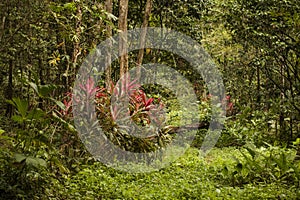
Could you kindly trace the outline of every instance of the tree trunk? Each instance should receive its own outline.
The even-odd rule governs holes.
[[[281,64],[280,69],[281,82],[282,90],[280,94],[280,113],[279,117],[280,133],[280,138],[285,140],[286,139],[285,136],[285,125],[284,121],[285,115],[283,108],[284,110],[285,93],[284,95],[285,85],[284,72],[284,68]]]
[[[145,43],[146,36],[149,19],[151,12],[152,4],[152,0],[147,0],[145,8],[144,19],[143,21],[141,35],[139,47],[139,51],[137,61],[137,78],[139,79],[141,75],[141,67],[140,69],[143,59]]]
[[[13,94],[13,68],[14,68],[13,66],[14,64],[12,60],[10,60],[9,65],[8,81],[8,85],[6,93],[7,93],[7,97],[5,97],[9,100],[12,100]],[[6,116],[11,117],[12,115],[12,105],[8,103],[7,106],[6,112]]]
[[[209,127],[209,123],[207,122],[201,122],[199,123],[189,124],[181,126],[170,126],[164,127],[161,131],[162,134],[167,134],[171,135],[176,134],[185,134],[183,133],[188,132],[193,130],[208,129]],[[151,135],[146,138],[148,139],[154,139],[160,136],[158,135]]]
[[[260,93],[260,73],[259,64],[257,67],[257,99],[256,103],[258,110],[260,107],[261,96]]]
[[[112,41],[109,40],[108,46],[107,48],[105,64],[106,69],[105,74],[106,74],[105,79],[105,84],[107,89],[110,90],[111,78],[111,57]],[[112,29],[111,24],[112,22],[110,18],[107,20],[110,21],[106,24],[107,38],[111,38],[112,34]],[[112,0],[106,0],[106,5],[105,3],[106,11],[106,12],[111,13],[113,12],[113,4]]]
[[[119,45],[120,63],[120,77],[122,77],[128,70],[128,63],[127,44],[127,22],[128,4],[128,0],[119,0],[119,16],[118,29],[120,30]]]
[[[39,74],[40,81],[40,85],[44,85],[45,84],[43,72],[43,63],[41,58],[38,58]],[[41,109],[43,109],[43,100],[40,96],[39,98],[38,107]]]

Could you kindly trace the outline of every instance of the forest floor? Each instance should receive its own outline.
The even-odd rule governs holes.
[[[86,199],[240,199],[300,199],[300,190],[296,185],[289,182],[288,176],[281,175],[276,174],[276,168],[270,168],[269,175],[266,167],[261,168],[262,172],[257,170],[260,163],[267,163],[263,158],[253,154],[244,148],[226,147],[228,148],[214,148],[204,157],[199,157],[199,150],[195,148],[191,148],[180,158],[168,167],[155,172],[134,174],[125,172],[121,172],[104,166],[98,162],[91,165],[82,166],[76,174],[68,177],[66,182],[60,192],[67,193],[75,199],[80,199],[83,197]],[[265,155],[270,155],[270,149],[256,149],[255,152],[260,152]],[[285,155],[293,155],[295,152],[287,150]],[[249,163],[253,157],[253,166]]]

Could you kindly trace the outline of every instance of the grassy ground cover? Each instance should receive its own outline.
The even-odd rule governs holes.
[[[229,148],[218,148],[214,149],[204,158],[199,156],[199,152],[196,148],[191,148],[179,159],[170,166],[155,172],[142,174],[133,174],[117,171],[106,167],[99,163],[95,163],[92,165],[82,166],[76,174],[65,178],[65,182],[61,183],[57,186],[57,193],[61,198],[86,199],[295,199],[300,198],[299,188],[294,184],[290,184],[284,180],[271,181],[266,174],[266,179],[260,179],[254,176],[249,180],[245,178],[252,172],[241,172],[245,169],[233,171],[235,166],[241,166],[237,163],[243,163],[246,167],[247,159],[242,155],[251,156],[246,149],[238,149],[231,147]],[[285,155],[293,155],[293,152],[286,151]],[[269,148],[264,151],[260,152],[271,152]],[[53,196],[53,200],[58,197]]]

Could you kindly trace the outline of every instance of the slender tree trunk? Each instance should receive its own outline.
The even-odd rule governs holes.
[[[110,90],[111,78],[111,58],[112,41],[109,40],[108,46],[107,49],[106,59],[105,63],[106,71],[105,73],[106,75],[105,81],[106,87],[109,91]],[[111,19],[107,19],[110,21],[106,24],[107,38],[110,38],[112,35],[112,30],[111,23],[112,23]],[[112,0],[106,0],[106,10],[108,13],[112,13],[113,11],[113,4]]]
[[[75,38],[74,44],[74,48],[72,57],[73,69],[71,69],[67,68],[66,70],[67,86],[69,86],[72,80],[75,79],[75,75],[78,59],[79,55],[81,54],[80,45],[81,30],[82,18],[82,9],[80,4],[79,2],[77,6],[76,23]],[[71,76],[73,76],[71,81],[69,79],[69,72]]]
[[[260,108],[261,95],[260,94],[260,70],[258,65],[257,67],[257,98],[256,105],[257,103],[257,108]]]
[[[6,16],[3,16],[2,21],[1,29],[0,36],[0,41],[1,41],[4,35],[5,30]]]
[[[139,47],[139,51],[137,61],[137,78],[139,79],[141,75],[141,65],[143,60],[144,52],[145,43],[147,30],[149,19],[151,12],[152,4],[152,0],[147,0],[145,8],[144,19],[143,21],[141,35]]]
[[[12,60],[10,60],[9,64],[8,81],[8,85],[6,93],[7,93],[7,98],[8,100],[12,100],[13,96],[13,68],[14,68],[13,66],[14,64]],[[7,104],[6,115],[6,116],[11,117],[12,115],[12,106],[11,104]]]
[[[289,83],[287,84],[289,88],[291,96],[291,100],[294,102],[295,102],[294,93],[293,77],[291,75],[292,72],[290,72],[290,68],[287,64],[286,67],[287,80],[289,80]],[[293,122],[294,112],[289,112],[289,126],[290,124],[289,131],[290,129],[289,139],[288,146],[290,143],[293,139]]]
[[[127,23],[128,5],[128,0],[119,0],[119,17],[118,28],[121,32],[120,31],[119,44],[119,54],[121,55],[120,58],[120,77],[122,77],[128,70],[128,62],[127,43]]]
[[[43,72],[43,65],[42,58],[38,58],[39,74],[40,81],[40,85],[44,85],[45,84]],[[43,107],[43,100],[40,96],[39,99],[38,107],[42,109]]]
[[[284,94],[285,86],[284,72],[284,68],[281,64],[280,69],[281,82],[282,90],[280,94],[280,113],[279,117],[280,133],[281,137],[279,138],[284,139],[285,139],[284,135],[285,131],[284,128],[285,130],[284,121],[284,109],[283,111],[284,106],[284,102],[285,98]]]

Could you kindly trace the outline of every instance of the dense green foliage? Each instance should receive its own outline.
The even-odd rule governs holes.
[[[159,49],[145,49],[143,63],[158,63],[171,66],[193,84],[200,112],[189,114],[190,123],[197,117],[202,122],[203,127],[182,123],[180,120],[184,112],[172,91],[159,85],[147,85],[141,86],[132,82],[116,87],[120,74],[120,61],[113,61],[111,68],[111,83],[104,82],[107,74],[99,74],[103,79],[97,83],[82,83],[83,92],[91,96],[95,96],[96,112],[108,138],[125,150],[139,152],[147,152],[163,148],[171,142],[176,128],[183,126],[192,133],[197,133],[189,151],[170,166],[155,172],[134,174],[118,171],[105,166],[94,159],[83,145],[73,124],[72,107],[72,91],[78,69],[88,54],[94,51],[95,47],[109,35],[107,26],[111,28],[113,33],[117,33],[119,9],[118,1],[113,1],[113,13],[106,12],[105,0],[62,0],[58,1],[13,0],[0,2],[0,180],[0,199],[7,199],[274,199],[299,199],[300,177],[300,27],[300,0],[218,0],[198,1],[194,0],[154,1],[148,24],[153,27],[166,27],[186,34],[201,44],[212,57],[222,73],[227,95],[222,101],[222,106],[226,106],[227,120],[221,136],[215,148],[204,158],[199,150],[205,135],[211,112],[211,97],[201,76],[191,68],[190,64],[179,56]],[[129,112],[133,120],[138,126],[147,127],[154,123],[162,128],[158,134],[145,139],[129,137],[127,133],[131,131],[127,126],[120,128],[114,123],[120,113],[117,108],[110,110],[111,96],[122,97],[123,85],[126,92],[130,91]],[[128,2],[128,29],[141,27],[146,0]],[[137,51],[128,53],[130,69],[136,66]]]

